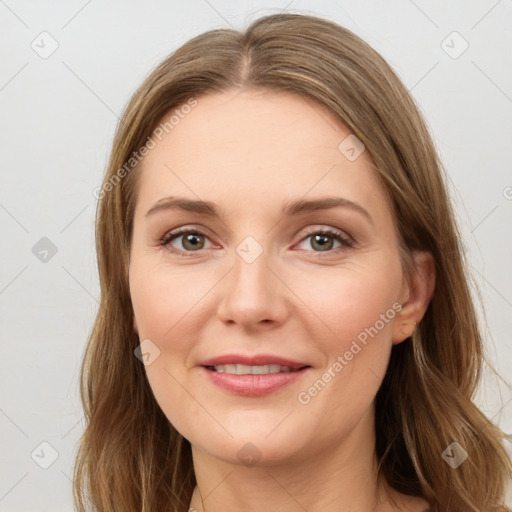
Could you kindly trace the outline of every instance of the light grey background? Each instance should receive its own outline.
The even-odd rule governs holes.
[[[363,1],[311,1],[239,2],[223,0],[158,1],[82,0],[44,2],[0,0],[0,93],[1,153],[0,222],[2,237],[0,256],[0,323],[2,348],[0,362],[0,422],[2,449],[0,476],[0,508],[3,512],[72,510],[71,479],[76,443],[84,427],[78,393],[78,372],[85,345],[98,305],[99,290],[95,260],[93,224],[96,205],[93,190],[100,185],[118,117],[136,87],[158,62],[188,39],[209,29],[225,27],[244,28],[256,17],[285,9],[325,16],[353,30],[380,52],[397,71],[422,109],[449,174],[450,187],[477,286],[481,289],[480,315],[487,314],[487,352],[503,379],[488,374],[477,400],[488,416],[512,434],[512,237],[512,139],[512,4],[511,0],[431,2],[425,0]],[[52,254],[42,237],[47,237],[58,251]],[[59,457],[53,462],[53,448]]]

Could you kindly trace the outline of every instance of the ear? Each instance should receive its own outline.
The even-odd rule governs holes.
[[[435,274],[435,263],[431,253],[424,251],[413,251],[414,268],[412,274],[408,280],[404,275],[400,298],[402,308],[396,317],[393,329],[393,336],[392,340],[393,344],[397,344],[403,341],[412,335],[417,325],[423,317],[427,309],[434,292],[436,275]]]

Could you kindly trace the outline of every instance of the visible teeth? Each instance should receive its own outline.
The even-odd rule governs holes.
[[[251,368],[251,372],[249,373],[256,374],[268,374],[269,372],[269,365],[264,365],[262,366],[252,366]]]
[[[241,375],[247,374],[251,374],[252,372],[252,367],[244,365],[237,364],[235,373]]]
[[[288,372],[297,371],[290,367],[277,365],[273,364],[267,365],[253,366],[238,364],[227,364],[223,365],[218,365],[213,367],[217,373],[225,373],[241,375],[252,374],[254,375],[271,374],[283,372]]]

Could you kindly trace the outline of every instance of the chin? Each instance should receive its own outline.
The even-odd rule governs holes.
[[[262,437],[258,438],[252,437],[249,432],[246,436],[237,436],[229,440],[224,439],[222,443],[216,443],[210,438],[203,443],[194,443],[192,439],[192,446],[197,446],[211,457],[225,462],[231,464],[248,467],[265,467],[290,463],[294,462],[299,456],[300,448],[294,440],[289,438],[285,439],[277,436],[273,439]]]

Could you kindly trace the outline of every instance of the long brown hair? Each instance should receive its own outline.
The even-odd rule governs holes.
[[[187,511],[195,483],[190,444],[172,427],[154,399],[142,364],[133,354],[140,342],[133,328],[133,314],[128,285],[128,269],[139,163],[136,157],[168,113],[207,93],[235,88],[259,88],[302,95],[327,108],[363,142],[393,206],[399,234],[404,267],[409,273],[412,249],[429,251],[435,259],[436,289],[425,315],[411,338],[393,348],[387,373],[376,397],[376,446],[380,472],[391,486],[402,493],[424,497],[439,512],[511,511],[503,504],[505,481],[512,469],[502,443],[504,435],[472,402],[484,360],[483,347],[458,229],[444,183],[444,170],[422,116],[406,88],[386,61],[357,35],[330,21],[310,15],[280,14],[258,18],[243,32],[227,29],[213,30],[193,38],[168,57],[150,74],[128,103],[117,130],[110,159],[99,198],[96,223],[96,239],[101,295],[100,307],[86,348],[81,371],[81,394],[87,425],[80,441],[74,472],[74,499],[79,511],[85,511],[87,500],[94,511],[107,512]],[[467,460],[454,470],[441,455],[455,441],[469,454]]]

